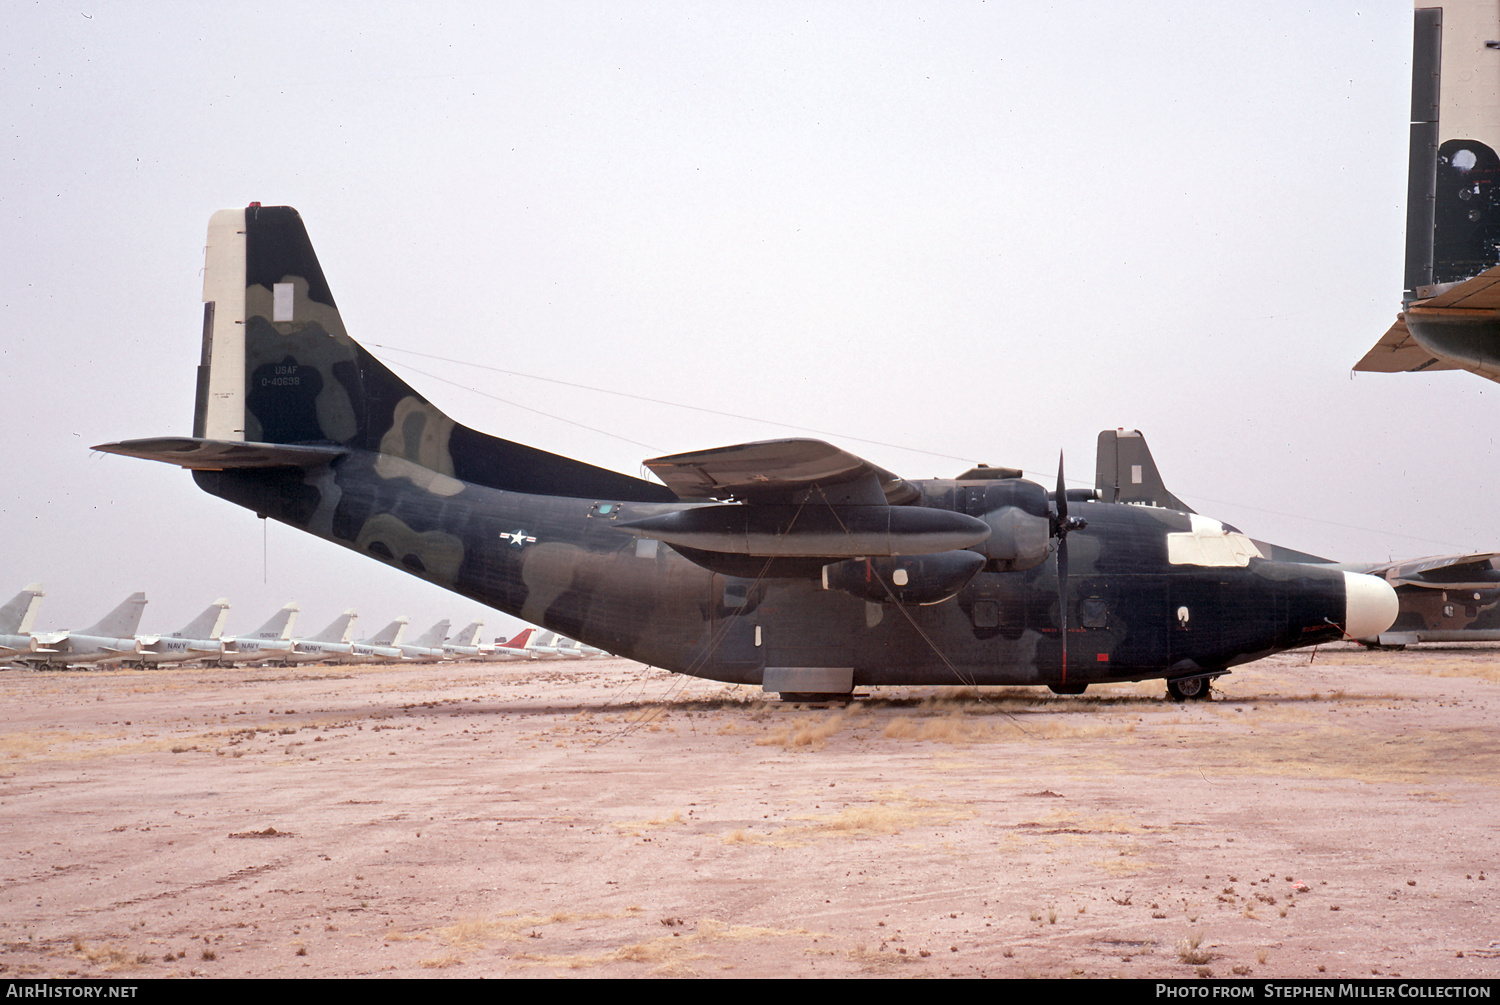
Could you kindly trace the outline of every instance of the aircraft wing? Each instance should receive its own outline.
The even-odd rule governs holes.
[[[343,447],[320,445],[311,446],[215,440],[189,437],[163,437],[131,440],[93,446],[94,450],[174,464],[194,470],[221,470],[243,468],[291,467],[310,468],[327,463],[349,452]]]
[[[1493,560],[1500,557],[1498,552],[1425,557],[1411,560],[1374,565],[1362,570],[1367,574],[1383,577],[1393,588],[1406,585],[1437,589],[1493,589],[1500,585],[1500,571],[1494,567]]]
[[[1411,335],[1404,317],[1399,318],[1385,334],[1354,367],[1356,371],[1389,373],[1463,369],[1460,365],[1450,360],[1437,358]]]
[[[831,501],[852,502],[851,494],[865,494],[860,503],[900,505],[916,500],[920,492],[895,474],[821,440],[796,438],[747,443],[650,459],[643,463],[683,500],[712,499],[768,504],[796,502],[821,489]]]

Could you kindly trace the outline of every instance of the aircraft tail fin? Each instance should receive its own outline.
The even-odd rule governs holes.
[[[172,635],[176,638],[203,639],[216,639],[220,637],[230,605],[226,598],[220,598],[203,611],[200,615],[179,631]]]
[[[376,646],[394,646],[399,645],[410,620],[403,616],[393,621],[380,631],[366,640],[362,640],[362,644]]]
[[[1103,501],[1151,505],[1191,513],[1195,512],[1166,489],[1143,435],[1137,430],[1103,430],[1099,435],[1096,459],[1096,487]]]
[[[250,637],[258,639],[286,641],[291,638],[292,632],[300,609],[295,601],[291,601],[279,610]]]
[[[320,466],[352,450],[377,452],[377,473],[386,478],[405,478],[442,496],[460,490],[457,479],[509,491],[641,501],[674,501],[676,496],[663,486],[480,433],[454,422],[349,336],[300,215],[291,206],[219,210],[210,219],[204,273],[204,323],[192,438],[139,439],[95,448],[195,468],[195,477],[205,490],[295,524],[278,501],[279,485],[266,490],[267,475],[246,480],[241,469]]]
[[[478,645],[484,622],[480,620],[476,620],[458,631],[452,639],[452,645],[466,647],[473,647]]]
[[[144,608],[148,602],[144,592],[136,592],[129,597],[93,626],[79,631],[81,635],[121,639],[133,637],[137,633]]]
[[[0,609],[0,634],[17,635],[30,634],[33,626],[41,598],[45,595],[41,583],[32,583],[26,587]]]
[[[312,642],[335,643],[344,643],[350,641],[354,625],[358,616],[356,610],[351,608],[345,611],[320,633],[307,640]]]
[[[448,619],[444,619],[433,626],[425,633],[410,644],[415,646],[427,648],[438,648],[447,640],[448,631],[451,623]]]
[[[535,633],[535,628],[528,627],[501,644],[505,649],[528,650],[531,648],[531,641],[532,637]]]

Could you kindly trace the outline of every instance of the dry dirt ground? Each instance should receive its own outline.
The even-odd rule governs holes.
[[[1377,654],[1339,647],[1274,657],[1228,676],[1211,703],[1172,705],[1156,683],[1099,688],[1070,699],[1031,689],[883,689],[845,710],[780,705],[751,690],[678,677],[621,660],[478,666],[0,673],[0,976],[148,978],[170,976],[1017,976],[1494,977],[1500,974],[1500,827],[1500,648],[1476,646]]]

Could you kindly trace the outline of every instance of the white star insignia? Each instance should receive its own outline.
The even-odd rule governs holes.
[[[500,539],[509,541],[512,546],[519,548],[523,547],[529,543],[535,543],[537,539],[533,536],[528,536],[523,529],[517,529],[516,531],[499,534]]]

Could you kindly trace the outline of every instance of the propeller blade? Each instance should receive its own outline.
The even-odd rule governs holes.
[[[1056,500],[1058,519],[1058,539],[1057,560],[1059,604],[1062,650],[1062,664],[1061,683],[1066,686],[1067,680],[1068,648],[1068,602],[1067,587],[1068,565],[1067,535],[1069,528],[1066,492],[1064,477],[1063,454],[1060,450]]]

